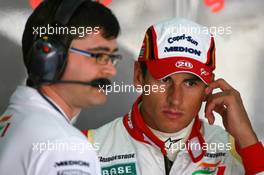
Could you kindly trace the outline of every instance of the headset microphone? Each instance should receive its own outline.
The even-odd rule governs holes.
[[[76,80],[62,80],[54,81],[46,80],[42,80],[43,83],[51,83],[68,84],[73,84],[88,85],[93,87],[100,88],[105,90],[109,88],[110,88],[111,82],[109,79],[103,78],[99,78],[101,79],[96,79],[89,82],[80,81]]]

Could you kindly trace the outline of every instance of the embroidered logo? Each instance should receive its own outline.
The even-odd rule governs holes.
[[[136,167],[135,163],[121,163],[123,164],[119,163],[121,164],[115,164],[111,166],[105,167],[102,168],[102,175],[137,175],[136,171]]]
[[[0,137],[4,137],[4,136],[6,133],[10,125],[10,120],[12,116],[10,115],[8,116],[6,116],[0,117]]]
[[[173,144],[177,143],[178,141],[182,140],[182,138],[173,140],[170,138],[169,138],[164,142],[165,144],[165,148],[167,149],[171,149]]]
[[[221,162],[220,159],[217,163],[213,163],[201,162],[198,166],[197,168],[199,169],[195,171],[191,174],[193,175],[200,174],[211,174],[215,172],[217,167],[220,163]]]

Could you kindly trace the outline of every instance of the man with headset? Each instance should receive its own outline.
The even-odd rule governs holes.
[[[262,143],[258,141],[250,122],[239,93],[223,79],[214,80],[215,58],[215,48],[214,39],[205,27],[188,20],[175,18],[150,26],[147,30],[139,56],[134,68],[134,86],[150,86],[151,92],[142,92],[141,96],[136,100],[130,112],[123,117],[117,119],[97,129],[84,132],[90,141],[101,144],[97,151],[102,168],[102,175],[120,174],[132,175],[194,175],[203,174],[226,175],[253,175],[264,171],[264,149]],[[215,119],[213,111],[219,113],[222,117],[226,131],[217,126],[213,125]],[[198,114],[204,101],[206,105],[204,115],[208,118],[209,124],[199,119]],[[213,94],[213,90],[219,88],[219,92]]]
[[[121,56],[113,54],[117,51],[117,44],[116,39],[119,33],[120,27],[116,18],[110,10],[99,3],[86,0],[46,0],[37,7],[28,19],[24,30],[22,44],[24,62],[28,73],[27,86],[19,86],[11,97],[8,108],[0,118],[0,175],[20,175],[24,174],[31,175],[47,175],[51,174],[64,175],[76,174],[85,175],[91,175],[100,174],[99,164],[94,149],[95,145],[89,144],[83,135],[75,128],[71,124],[74,119],[78,116],[82,108],[95,105],[103,104],[106,100],[106,95],[99,91],[99,86],[110,84],[109,78],[116,74],[116,70],[114,66]],[[36,28],[43,29],[43,27],[53,27],[53,34],[41,36],[36,32]],[[86,28],[86,35],[76,33],[80,27]]]

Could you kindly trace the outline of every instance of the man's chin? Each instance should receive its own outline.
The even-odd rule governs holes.
[[[107,101],[107,97],[104,93],[99,95],[95,97],[94,97],[93,101],[93,105],[104,105]]]
[[[91,89],[88,93],[90,94],[89,97],[90,95],[89,100],[89,106],[105,105],[104,104],[106,103],[107,99],[107,94],[106,96],[105,92],[99,91],[99,88],[93,87],[92,88],[92,92]]]
[[[175,123],[171,124],[168,124],[159,128],[159,129],[161,132],[170,133],[175,133],[180,131],[185,128],[180,126],[175,126]]]

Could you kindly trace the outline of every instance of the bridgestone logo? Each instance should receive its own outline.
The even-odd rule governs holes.
[[[131,159],[135,158],[135,154],[133,153],[131,154],[117,155],[116,155],[109,157],[99,157],[100,162],[108,162],[120,159]]]
[[[199,56],[201,55],[201,51],[197,50],[192,48],[184,47],[170,46],[172,47],[165,47],[164,51],[165,53],[168,52],[184,52],[192,54]]]

